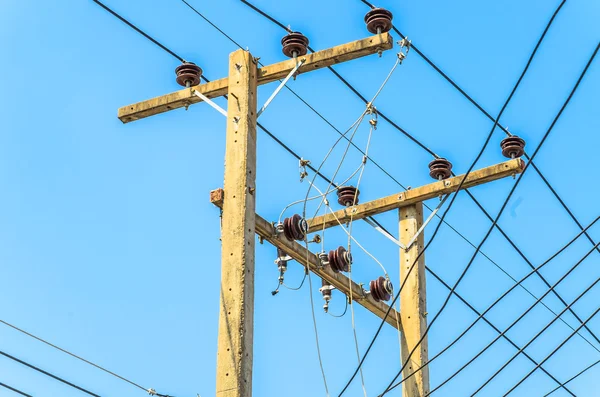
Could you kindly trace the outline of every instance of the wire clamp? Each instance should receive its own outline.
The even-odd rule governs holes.
[[[158,395],[157,394],[156,392],[155,389],[150,388],[148,389],[147,390],[148,394],[152,396]]]
[[[304,178],[308,176],[308,171],[307,173],[306,167],[310,164],[310,160],[306,160],[300,157],[299,164],[300,182],[303,182]]]

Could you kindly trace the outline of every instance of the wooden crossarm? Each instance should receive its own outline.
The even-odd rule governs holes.
[[[363,292],[361,287],[343,274],[333,272],[329,267],[325,268],[319,268],[320,261],[317,256],[295,241],[290,241],[281,235],[276,235],[273,225],[257,214],[255,217],[256,227],[255,233],[276,247],[281,249],[306,268],[307,258],[310,265],[310,270],[319,277],[324,279],[338,290],[347,296],[350,296],[350,288],[352,288],[353,300],[357,303],[373,313],[380,318],[384,318],[389,306],[382,302],[376,302],[369,293],[366,297],[361,298]],[[385,321],[396,329],[400,323],[400,315],[393,307]],[[211,202],[218,207],[222,207],[224,195],[222,188],[211,192]]]
[[[352,219],[357,220],[420,202],[453,192],[457,190],[464,176],[460,175],[455,177],[433,183],[354,206],[320,216],[308,220],[309,230],[315,231],[339,225],[338,220],[343,224]],[[517,174],[523,171],[525,164],[522,159],[513,159],[508,161],[471,172],[461,189],[467,189],[485,183]]]
[[[118,118],[124,123],[130,122],[165,112],[194,104],[203,101],[193,93],[196,89],[208,98],[213,98],[225,95],[228,91],[228,78],[224,78],[207,83],[181,90],[137,103],[121,107],[118,111]],[[296,73],[301,74],[376,53],[380,51],[388,50],[393,47],[393,37],[387,33],[380,34],[334,47],[303,56],[306,60],[303,66]],[[266,84],[286,77],[295,66],[295,61],[290,59],[258,69],[258,85]]]

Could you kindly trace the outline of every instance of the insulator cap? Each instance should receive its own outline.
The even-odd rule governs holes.
[[[385,9],[381,8],[374,8],[367,13],[364,18],[368,31],[374,34],[389,32],[392,28],[392,22],[393,16],[391,12]],[[380,32],[378,31],[380,28]]]
[[[285,218],[283,224],[283,231],[286,238],[290,241],[296,240],[303,241],[308,231],[308,225],[305,219],[303,219],[299,214],[295,214],[291,217]]]
[[[429,163],[430,175],[432,178],[437,180],[449,178],[452,174],[452,165],[447,159],[443,158],[437,158]]]
[[[359,197],[360,191],[356,187],[352,186],[342,186],[337,188],[338,203],[343,206],[351,206],[359,203],[358,195]]]
[[[508,158],[517,158],[523,156],[524,154],[525,141],[521,138],[515,135],[502,139],[501,144],[502,154]]]
[[[199,84],[202,73],[203,72],[201,68],[195,64],[191,62],[185,62],[179,66],[175,69],[176,75],[176,79],[177,83],[184,87],[187,87],[186,81],[187,83],[189,80],[189,86],[195,86]]]
[[[283,47],[282,52],[288,57],[293,58],[295,51],[297,56],[303,56],[307,54],[308,51],[309,39],[300,32],[292,32],[282,38],[281,43]]]
[[[380,276],[378,279],[370,281],[370,292],[375,301],[379,302],[382,301],[389,301],[393,292],[393,286],[390,280]]]
[[[349,268],[352,263],[352,256],[342,245],[335,250],[330,251],[328,256],[329,264],[332,270],[337,273],[341,272],[345,272],[349,271]]]

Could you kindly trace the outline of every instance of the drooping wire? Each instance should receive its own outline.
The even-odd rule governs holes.
[[[289,91],[299,100],[312,111],[344,139],[350,142],[351,145],[362,154],[365,155],[364,151],[347,137],[317,110],[313,107],[290,87],[286,84],[285,88]],[[182,0],[186,5],[227,38],[238,47],[244,49],[241,45],[186,1]],[[377,162],[372,158],[367,156],[368,160],[372,163],[402,189],[406,190],[406,187]],[[496,227],[511,245],[528,264],[530,267],[534,267],[531,263],[498,224]],[[480,254],[514,282],[517,280],[496,262],[481,250]],[[473,248],[477,248],[467,237],[455,228],[448,221],[444,220],[442,222]],[[491,216],[472,194],[468,189],[464,189],[469,196],[482,211],[490,221],[494,220]],[[525,286],[520,284],[520,287],[536,300],[538,298]],[[278,143],[283,144],[273,135],[264,129],[264,127],[259,125],[259,127]],[[490,120],[495,121],[491,116],[475,102],[473,102]],[[429,63],[431,62],[411,43],[412,48]],[[472,100],[466,93],[451,80],[448,80],[462,93]],[[386,118],[389,123],[401,132],[406,133],[400,127]],[[591,346],[595,349],[599,349],[582,335],[578,335],[583,339]],[[298,159],[301,158],[287,147],[283,146],[288,152]],[[546,303],[541,302],[544,307],[549,310],[552,314],[556,314]],[[447,79],[447,76],[433,64],[431,65]],[[328,178],[317,172],[318,175],[327,182],[331,182]],[[385,230],[386,229],[373,218],[369,219],[374,222],[380,227]],[[570,328],[574,329],[571,325],[561,318],[561,321]],[[500,124],[497,126],[508,134],[511,134]],[[432,212],[432,209],[425,203],[423,203],[425,208]],[[304,202],[300,200],[291,204],[293,205]],[[280,26],[288,30],[284,25],[274,21]],[[264,15],[263,12],[250,5],[254,9]],[[308,165],[311,170],[316,171],[313,166]],[[436,214],[437,219],[442,217],[438,214]],[[398,32],[402,38],[406,38],[402,34]],[[356,93],[362,98],[364,97],[353,90]],[[536,169],[535,164],[530,164]],[[540,174],[543,180],[545,178]],[[561,198],[557,198],[562,202]]]
[[[84,388],[79,386],[53,374],[38,367],[28,363],[5,352],[0,351],[0,355],[4,356],[25,366],[43,374],[69,386],[87,394],[96,397],[100,397],[99,395],[92,392]]]
[[[600,215],[590,223],[584,230],[580,232],[568,242],[541,264],[524,276],[499,297],[481,313],[478,313],[478,317],[456,338],[433,357],[419,367],[414,369],[413,373],[409,374],[401,381],[389,389],[392,390],[397,387],[418,372],[424,367],[430,364],[453,346],[476,325],[479,320],[483,318],[486,314],[519,285],[520,285],[532,275],[540,270],[557,257],[575,242],[589,229],[600,220]],[[536,298],[536,302],[534,306],[544,301],[542,296],[541,298]],[[504,332],[499,332],[501,337],[505,335],[506,331]],[[560,314],[555,314],[555,318],[560,318]],[[524,348],[518,348],[519,351],[524,351]],[[455,376],[460,372],[458,371],[452,376]],[[479,354],[484,353],[481,350]],[[553,289],[552,286],[549,291]]]
[[[452,207],[458,194],[472,170],[483,154],[490,141],[496,127],[497,123],[517,89],[530,66],[533,59],[551,24],[554,19],[554,16],[548,24],[528,60],[524,69],[498,115],[481,149],[462,179],[456,191],[452,196],[447,208],[441,218],[444,219]],[[517,185],[522,178],[523,174],[521,174],[518,179],[499,213],[485,237],[477,247],[476,251],[444,301],[441,308],[428,325],[416,344],[411,350],[401,369],[395,377],[390,383],[382,395],[386,393],[393,384],[411,358],[426,336],[429,330],[439,317],[447,305],[454,291],[468,271],[477,254],[491,233],[499,217],[502,213]],[[400,288],[401,290],[418,260],[428,248],[434,240],[443,222],[439,222],[431,238],[417,257],[408,271],[405,279]],[[376,335],[373,339],[373,344],[383,325],[384,324],[380,324]],[[339,395],[340,397],[350,384],[352,378]],[[537,147],[535,155],[541,146]],[[389,315],[389,309],[385,316]]]
[[[105,368],[82,357],[75,354],[48,341],[26,331],[4,320],[0,319],[0,323],[1,323],[11,328],[43,343],[51,347],[71,356],[104,372],[128,383],[142,390],[146,391],[150,390],[134,382]]]
[[[554,127],[571,100],[588,70],[596,55],[600,47],[600,43],[596,48],[568,96],[535,150],[531,157],[532,161],[537,155]],[[511,189],[492,225],[488,230],[478,248],[486,241],[498,220],[504,211],[509,201],[529,167],[526,166]],[[449,300],[449,295],[440,309],[430,324],[429,324],[420,340],[409,354],[408,359],[420,344],[428,332],[432,325],[442,312]],[[464,270],[459,277],[453,288],[454,290],[463,278],[476,257],[478,249],[473,255]],[[386,393],[401,373],[403,368],[402,367],[393,380],[381,396],[385,395]],[[446,211],[444,215],[448,212]]]
[[[488,112],[468,94],[420,50],[415,44],[411,42],[411,48],[428,64],[437,72],[452,86],[472,104],[484,115],[490,120],[495,121],[492,115]],[[536,172],[570,217],[580,229],[584,229],[582,225],[571,210],[559,195],[547,179],[538,168],[533,161],[530,165]],[[403,39],[406,37],[395,25],[391,28]],[[508,136],[512,135],[505,127],[498,123],[498,127]],[[375,6],[366,0],[359,0],[363,3],[372,8]],[[596,244],[589,234],[585,235],[592,245]],[[529,156],[525,151],[524,156],[529,160]]]
[[[592,319],[600,312],[600,307],[598,307],[582,324],[578,326],[578,328],[574,331],[558,346],[545,358],[516,384],[506,393],[505,393],[503,397],[507,396],[511,393],[528,378],[544,363],[554,355],[561,348],[577,333]],[[600,281],[600,279],[597,280]]]
[[[600,363],[600,360],[598,360],[593,363],[589,365],[563,383],[566,385],[577,378],[595,366]],[[557,387],[552,390],[542,397],[546,397],[552,394],[556,391],[560,389],[560,387]]]

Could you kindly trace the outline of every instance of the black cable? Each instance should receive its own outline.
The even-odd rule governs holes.
[[[185,62],[185,59],[181,57],[171,50],[156,40],[134,25],[117,13],[101,2],[97,0],[91,0],[93,1],[114,16],[142,35],[146,38],[177,59],[182,62]]]
[[[594,59],[600,47],[600,43],[596,48],[567,98],[537,147],[531,158],[535,158],[541,148],[560,117],[569,103]],[[519,176],[517,180],[511,189],[500,210],[494,221],[496,223],[506,207],[512,195],[522,179],[529,167],[527,166]],[[443,306],[428,326],[420,340],[410,353],[408,359],[423,340],[431,326],[443,310],[449,299],[447,298]],[[465,269],[457,281],[454,288],[455,288],[462,279],[473,262],[477,253],[476,251]],[[381,396],[385,395],[393,383],[401,373],[403,368],[402,367],[396,376]],[[479,247],[485,242],[491,233],[494,225],[492,225],[486,234]]]
[[[593,363],[589,365],[585,368],[564,382],[565,385],[569,383],[583,374],[596,365],[600,363],[600,360],[598,360]],[[552,394],[557,390],[560,389],[557,387],[546,394],[542,397],[546,397]]]
[[[424,367],[430,364],[453,346],[476,325],[481,318],[485,319],[485,315],[507,296],[511,292],[518,286],[520,285],[527,279],[545,266],[559,255],[581,237],[584,232],[579,232],[579,233],[541,264],[524,276],[517,282],[514,284],[482,312],[478,316],[462,333],[433,357],[419,367],[414,369],[413,373],[407,376],[401,381],[389,389],[392,390],[397,387],[415,374]],[[585,228],[586,231],[594,225],[600,219],[600,215]],[[544,302],[542,298],[536,298],[536,304]],[[561,318],[558,314],[554,313],[556,318]],[[500,336],[504,336],[506,334],[502,332]],[[552,291],[553,287],[549,286]]]
[[[92,392],[86,389],[76,385],[64,379],[50,373],[35,366],[17,358],[2,351],[0,351],[0,355],[2,355],[10,359],[37,371],[43,374],[61,382],[65,384],[81,391],[95,397],[100,397],[99,395]]]
[[[43,343],[51,347],[69,355],[90,365],[126,382],[131,384],[145,391],[149,390],[140,385],[111,371],[104,368],[96,364],[69,351],[47,341],[20,328],[4,320],[0,319],[0,323],[4,324],[22,333]]]
[[[347,137],[325,117],[291,88],[286,85],[285,87],[298,99],[341,136],[363,155],[367,155],[364,151]],[[243,49],[242,45],[225,32],[199,11],[185,0],[180,0],[184,3],[195,13],[217,30],[239,48]],[[532,269],[533,265],[529,260],[516,245],[506,234],[499,225],[495,225],[500,232]],[[384,168],[372,158],[367,156],[368,160],[372,163],[397,184],[406,191],[406,187],[401,183]],[[514,282],[516,282],[515,278],[483,252],[481,254]],[[474,244],[444,219],[443,223],[445,224],[459,236],[475,249],[476,247]],[[469,190],[465,189],[467,193],[478,206],[490,221],[494,221],[492,217],[476,199]],[[600,352],[600,350],[594,345],[583,335],[578,335],[595,349]],[[524,286],[519,286],[535,299],[535,295]],[[542,305],[548,309],[552,314],[556,315],[556,313],[542,301]],[[561,318],[561,321],[570,328],[575,329],[567,322]],[[542,275],[538,274],[548,287],[549,284]],[[387,231],[382,225],[376,222],[378,226],[382,228],[382,230]],[[424,205],[428,210],[433,211],[425,202]],[[559,296],[558,297],[566,306],[566,302]],[[280,290],[278,288],[272,292],[275,294]],[[362,98],[362,94],[356,93]],[[436,217],[440,218],[440,216],[436,214]],[[258,64],[262,66],[259,60]]]
[[[264,131],[279,143],[287,150],[297,158],[299,159],[299,156],[295,155],[295,153],[288,147],[282,144],[282,142],[280,141],[273,135],[264,128],[265,127],[260,126],[263,131]],[[153,40],[148,36],[132,25],[129,25],[139,32],[160,46],[168,52],[174,55],[174,54],[163,46]],[[287,28],[260,11],[253,6],[246,2],[244,3],[246,3],[251,6],[251,7],[267,17],[285,29],[289,31]],[[383,118],[385,119],[402,132],[405,132],[398,126],[390,120],[388,119],[384,116]],[[402,186],[402,185],[386,171],[381,167],[379,167],[382,171],[395,180],[395,182]],[[504,269],[500,268],[497,264],[484,254],[482,252],[482,254],[503,271],[506,273]],[[430,153],[436,157],[437,157],[437,155],[425,147],[421,145],[420,146],[422,147]],[[448,224],[450,227],[462,237],[466,240],[466,238],[463,236],[455,229],[450,225]],[[327,180],[327,178],[322,175],[320,175],[323,179]],[[413,141],[417,142],[414,138],[410,137]],[[188,2],[183,1],[188,5],[189,6]],[[302,98],[298,98],[300,99],[304,102],[305,102]],[[472,246],[473,244],[469,241],[467,240]],[[462,298],[460,299],[464,301],[462,302],[468,303],[462,299]],[[324,119],[320,114],[319,115],[320,117]],[[442,220],[443,222],[447,224],[448,223]],[[215,25],[211,23],[211,25],[215,26],[216,27]],[[207,22],[209,22],[210,23],[211,22],[207,20]],[[357,90],[355,92],[358,94]],[[298,95],[294,93],[296,96]],[[121,17],[118,18],[122,19]],[[230,36],[225,35],[228,37]],[[503,128],[502,126],[499,127]],[[453,293],[456,294],[456,292]],[[313,167],[308,167],[311,168]]]
[[[19,394],[23,396],[30,397],[34,397],[30,395],[21,391],[6,384],[0,382],[0,386],[12,391]]]
[[[455,377],[480,356],[516,324],[552,291],[594,251],[596,247],[593,247],[590,251],[585,254],[576,264],[553,285],[539,298],[507,328],[497,337],[484,348],[478,352],[475,356],[434,389],[428,393],[431,394]],[[394,385],[390,390],[398,386],[421,369],[429,364],[446,351],[465,335],[478,322],[478,318],[452,342],[443,349],[431,359],[420,367],[416,369],[408,376],[400,382]],[[581,231],[579,234],[539,266],[535,269],[540,269],[559,255],[583,234]],[[511,292],[518,286],[515,284],[492,303],[482,314],[486,314]],[[554,321],[560,318],[563,313],[572,305],[567,305],[563,311],[555,315]],[[531,271],[519,281],[520,284],[535,272]],[[588,227],[588,228],[598,221],[598,216]],[[519,352],[523,351],[528,345],[519,349]]]
[[[447,305],[454,291],[460,283],[473,262],[477,254],[491,233],[514,191],[519,182],[522,178],[522,173],[512,189],[503,206],[486,235],[477,248],[471,259],[446,298],[441,308],[428,325],[425,331],[411,351],[401,369],[390,383],[382,395],[386,393],[401,373],[403,367],[409,362],[412,355],[420,345],[426,336],[429,330],[439,317]],[[553,16],[535,47],[525,67],[502,108],[481,149],[475,159],[471,164],[467,172],[461,181],[456,192],[454,193],[448,206],[442,217],[444,219],[452,207],[459,192],[468,176],[483,154],[492,137],[498,121],[516,91],[529,67],[554,18]],[[417,262],[419,258],[427,249],[435,237],[442,223],[439,222],[430,240],[419,254],[407,274],[405,281]],[[381,324],[369,347],[365,353],[357,370],[339,395],[340,397],[347,389],[367,355],[368,351],[377,337],[381,329]],[[555,14],[560,10],[560,5]],[[526,167],[523,173],[528,169]]]
[[[558,346],[545,358],[524,377],[506,393],[502,396],[505,397],[513,391],[535,372],[540,365],[544,363],[549,359],[572,338],[575,334],[577,332],[582,328],[593,318],[600,312],[600,307],[599,307],[573,332]]]
[[[517,352],[517,356],[512,357],[499,369],[490,377],[475,391],[474,395],[480,391],[499,374],[518,356],[519,352]],[[552,325],[558,318],[558,316],[556,316],[531,339],[520,349],[524,349],[529,346]],[[570,307],[578,301],[582,297],[588,292],[600,281],[599,277],[570,304],[564,309],[559,314],[559,316],[563,314],[567,311],[568,307]],[[555,284],[553,288],[561,281],[565,279],[570,272],[564,276]],[[590,255],[595,249],[592,250],[586,254],[586,257]],[[523,318],[529,311],[527,311],[519,318]],[[582,324],[578,329],[582,327],[584,322]],[[508,329],[503,332],[508,332]]]

